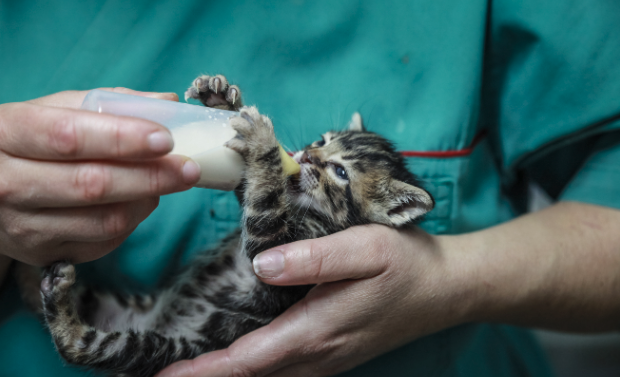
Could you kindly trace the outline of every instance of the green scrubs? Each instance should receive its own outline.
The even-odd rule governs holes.
[[[419,175],[438,203],[421,225],[429,232],[439,234],[469,232],[503,222],[525,211],[528,181],[535,180],[556,199],[567,199],[620,208],[620,139],[620,22],[620,3],[612,1],[469,0],[359,1],[165,1],[129,0],[86,1],[69,0],[58,3],[42,1],[0,1],[0,103],[21,101],[63,90],[115,86],[154,91],[175,91],[181,95],[198,73],[222,73],[241,86],[246,101],[272,117],[281,142],[294,150],[318,138],[319,133],[344,126],[353,111],[360,111],[369,128],[395,141],[400,150],[410,151],[409,168]],[[163,197],[159,207],[118,250],[97,261],[80,266],[80,278],[105,286],[133,291],[148,291],[162,284],[164,277],[237,226],[240,213],[233,194],[194,188],[187,192]],[[429,336],[366,363],[342,376],[547,376],[551,374],[539,348],[527,330],[492,324],[467,324]],[[8,281],[0,297],[0,376],[84,376],[87,372],[62,365],[44,328],[20,303],[13,283]]]

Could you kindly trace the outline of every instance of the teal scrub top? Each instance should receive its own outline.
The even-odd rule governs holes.
[[[524,212],[528,182],[535,181],[557,200],[572,200],[620,208],[620,130],[620,22],[620,3],[613,1],[476,0],[358,1],[164,1],[130,0],[86,1],[69,0],[58,3],[42,1],[0,1],[0,103],[26,100],[62,90],[122,86],[148,91],[176,91],[180,96],[199,73],[222,73],[242,88],[246,104],[255,104],[273,119],[280,141],[295,150],[330,129],[343,127],[353,111],[360,111],[369,129],[392,139],[400,150],[408,152],[408,165],[435,197],[437,206],[420,226],[433,234],[452,234],[478,230],[510,219]],[[115,251],[99,260],[79,266],[79,278],[114,289],[145,292],[161,285],[164,278],[238,225],[239,209],[232,193],[194,189],[163,197],[159,208]],[[492,324],[467,324],[428,336],[360,366],[341,376],[548,376],[552,374],[538,346],[526,329]],[[0,297],[0,376],[86,376],[89,372],[63,365],[42,325],[21,304],[12,281],[7,281]]]

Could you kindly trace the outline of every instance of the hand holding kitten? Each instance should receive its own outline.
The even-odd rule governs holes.
[[[278,247],[260,254],[254,260],[255,270],[264,282],[275,285],[319,284],[306,297],[268,325],[240,338],[227,349],[211,352],[192,360],[177,362],[162,372],[156,377],[309,376],[326,376],[347,370],[412,340],[464,321],[467,307],[462,299],[466,287],[452,258],[447,258],[437,238],[419,229],[398,230],[379,225],[354,227],[323,238],[300,241]]]
[[[619,290],[617,275],[620,259],[617,246],[620,242],[620,211],[608,208],[576,202],[561,202],[548,208],[481,231],[453,236],[432,236],[420,230],[401,231],[377,225],[355,227],[318,239],[301,241],[278,247],[257,256],[266,256],[269,264],[258,263],[264,282],[277,285],[319,283],[306,297],[268,325],[240,338],[228,348],[176,363],[160,373],[157,377],[326,376],[347,370],[416,338],[462,323],[473,322],[498,322],[567,331],[594,332],[617,330],[620,307],[616,298]],[[284,265],[279,274],[278,261]]]

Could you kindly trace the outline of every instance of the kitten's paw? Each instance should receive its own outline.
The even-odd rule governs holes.
[[[206,107],[212,107],[226,110],[237,111],[242,107],[241,92],[238,86],[229,84],[226,78],[222,75],[211,76],[203,75],[195,79],[191,87],[186,91],[185,96],[186,101],[190,98],[196,99],[203,103]]]
[[[41,291],[45,297],[55,296],[58,297],[63,295],[68,292],[75,282],[75,269],[73,265],[67,262],[57,262],[45,269],[44,276],[41,282]]]
[[[258,112],[257,108],[252,106],[241,108],[240,115],[230,118],[231,127],[237,132],[237,136],[226,143],[226,146],[236,151],[246,158],[256,157],[261,156],[270,151],[278,146],[275,136],[271,120],[266,116],[262,115]]]

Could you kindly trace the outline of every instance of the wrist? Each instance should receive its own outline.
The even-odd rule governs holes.
[[[457,304],[451,309],[454,325],[470,322],[482,321],[481,313],[486,305],[487,299],[483,281],[481,281],[481,266],[476,255],[482,249],[481,240],[473,234],[464,234],[460,235],[436,236],[438,246],[444,256],[445,275],[443,278],[447,279],[453,297],[452,301]]]
[[[548,275],[551,268],[550,263],[537,255],[528,254],[522,250],[520,255],[511,245],[520,244],[518,239],[500,238],[504,235],[496,235],[494,227],[485,230],[453,236],[440,236],[439,241],[446,257],[447,274],[451,277],[455,298],[461,304],[456,313],[457,324],[469,322],[496,322],[522,324],[534,297],[540,296],[538,290]]]
[[[563,247],[558,249],[556,239],[571,237],[564,231],[555,233],[554,229],[559,221],[557,218],[550,218],[544,213],[525,216],[504,224],[478,231],[453,237],[452,240],[463,253],[459,257],[463,288],[467,290],[468,304],[466,316],[471,322],[490,322],[550,328],[557,328],[561,314],[550,315],[554,312],[571,312],[567,308],[561,309],[563,305],[555,301],[563,301],[564,291],[577,292],[576,287],[569,288],[565,276],[576,276],[562,272],[571,253]]]

